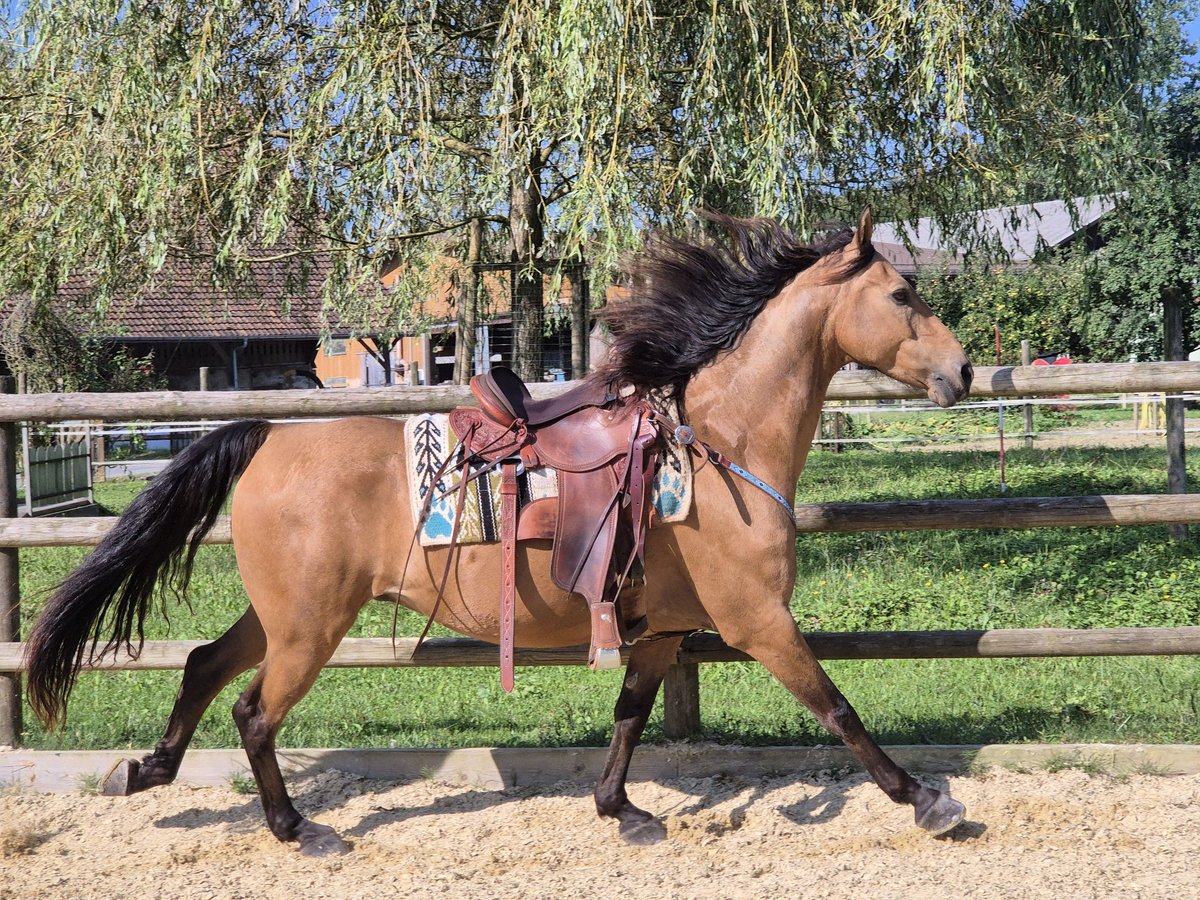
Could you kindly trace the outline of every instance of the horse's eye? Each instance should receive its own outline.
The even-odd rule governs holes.
[[[905,306],[909,305],[910,301],[910,294],[908,290],[904,289],[898,289],[892,293],[892,298],[898,305]]]

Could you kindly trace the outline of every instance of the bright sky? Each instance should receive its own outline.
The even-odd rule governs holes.
[[[28,0],[0,0],[0,21],[6,20],[10,22],[14,21],[25,7]],[[1200,50],[1200,17],[1185,26],[1185,32],[1190,41]],[[1195,61],[1200,61],[1200,52],[1196,52],[1191,58]]]

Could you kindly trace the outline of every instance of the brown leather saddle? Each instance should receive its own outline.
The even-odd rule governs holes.
[[[514,615],[516,595],[516,543],[524,539],[552,539],[551,577],[558,588],[582,595],[590,608],[592,632],[589,659],[591,668],[611,668],[620,665],[619,648],[645,631],[645,616],[618,608],[618,597],[631,572],[643,562],[646,531],[650,524],[652,487],[660,441],[660,417],[649,403],[634,396],[621,397],[606,385],[586,382],[562,395],[535,401],[520,378],[508,368],[498,367],[472,378],[470,386],[481,408],[457,408],[448,417],[460,441],[460,486],[498,468],[501,474],[501,537],[502,553],[500,654],[502,687],[513,690]],[[526,469],[545,466],[557,470],[559,497],[538,500],[518,509],[518,475]]]

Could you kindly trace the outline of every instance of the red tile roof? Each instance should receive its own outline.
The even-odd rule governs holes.
[[[110,332],[128,340],[159,340],[164,339],[205,340],[239,338],[314,339],[321,334],[321,290],[328,268],[319,261],[308,274],[307,283],[298,274],[295,259],[253,264],[246,282],[232,289],[213,284],[206,261],[171,255],[150,284],[131,299],[119,298],[112,302],[107,317]],[[73,276],[60,288],[60,296],[67,301],[86,302],[91,288],[86,276]]]

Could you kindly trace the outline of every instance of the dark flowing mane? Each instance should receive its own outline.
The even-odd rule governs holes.
[[[764,306],[797,274],[813,265],[824,256],[847,246],[854,234],[843,228],[821,244],[805,245],[784,231],[774,219],[740,219],[705,211],[704,217],[727,230],[731,243],[691,242],[660,234],[653,235],[628,271],[631,285],[629,296],[600,314],[614,338],[607,359],[592,377],[606,382],[632,385],[640,391],[666,389],[679,396],[692,376],[722,351],[734,348]]]

